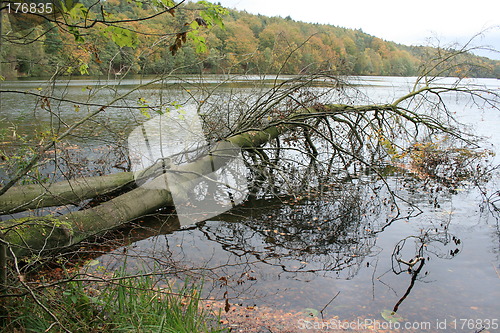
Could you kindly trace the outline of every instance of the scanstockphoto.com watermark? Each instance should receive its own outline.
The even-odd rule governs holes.
[[[485,330],[498,330],[500,327],[500,319],[446,319],[431,321],[424,321],[390,322],[373,319],[360,319],[353,321],[342,321],[337,319],[333,319],[326,321],[300,319],[297,324],[298,330],[354,330],[352,331],[365,330],[376,332],[382,330],[407,330],[424,331],[455,330],[459,331],[468,330],[479,332]]]

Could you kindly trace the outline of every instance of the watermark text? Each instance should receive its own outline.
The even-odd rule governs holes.
[[[384,330],[414,330],[418,331],[441,330],[496,330],[500,328],[500,323],[499,319],[447,319],[431,321],[421,321],[391,322],[373,319],[360,319],[353,321],[342,321],[337,319],[333,319],[326,321],[301,319],[297,321],[299,330],[354,330],[371,330],[375,331]]]

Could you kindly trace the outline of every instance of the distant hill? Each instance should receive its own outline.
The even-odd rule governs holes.
[[[199,54],[189,44],[185,45],[173,56],[170,49],[176,33],[186,28],[184,24],[194,18],[189,15],[195,15],[195,10],[178,11],[175,16],[166,14],[144,21],[131,23],[126,26],[137,40],[136,47],[120,47],[103,30],[95,29],[83,32],[84,42],[77,43],[70,33],[48,23],[37,28],[41,36],[38,41],[25,45],[5,42],[2,51],[5,61],[2,72],[12,76],[36,76],[51,75],[57,70],[61,71],[87,73],[91,75],[116,74],[156,74],[174,71],[178,73],[203,73],[295,74],[326,70],[330,70],[337,74],[359,75],[413,76],[418,74],[422,65],[436,50],[429,47],[404,46],[369,35],[360,30],[354,30],[329,25],[298,22],[290,18],[270,17],[231,10],[225,20],[225,30],[217,27],[203,33],[206,43],[206,50]],[[500,62],[470,54],[463,54],[459,64],[440,74],[451,76],[500,77]],[[107,11],[119,19],[131,19],[145,16],[154,12],[146,5],[140,7],[126,0],[107,0],[105,4]],[[195,9],[196,5],[188,2],[187,9]]]

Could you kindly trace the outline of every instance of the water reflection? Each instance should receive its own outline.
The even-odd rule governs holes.
[[[284,272],[343,272],[347,278],[354,276],[363,257],[370,252],[375,242],[374,234],[364,219],[368,207],[359,204],[362,200],[358,191],[353,190],[349,195],[341,196],[334,192],[329,193],[329,198],[323,197],[322,201],[312,198],[296,198],[292,197],[266,200],[250,200],[229,213],[218,216],[217,221],[207,221],[192,228],[183,230],[186,232],[196,232],[202,234],[207,241],[218,243],[228,256],[241,257],[252,257],[264,264],[280,267]],[[166,248],[158,247],[162,237],[158,236],[134,244],[134,253],[143,251],[152,257],[158,257],[158,251],[166,251],[170,253],[168,243],[163,244]],[[173,216],[166,220],[170,224],[176,224]],[[300,265],[294,266],[297,261]]]
[[[252,200],[215,219],[171,233],[172,228],[165,229],[166,234],[158,234],[131,244],[99,258],[99,265],[111,271],[126,264],[130,272],[152,271],[165,273],[167,277],[204,279],[206,297],[225,300],[230,304],[269,305],[289,311],[300,311],[305,308],[324,309],[325,314],[355,318],[359,316],[380,316],[382,311],[396,311],[406,319],[433,319],[470,314],[470,307],[478,307],[485,314],[493,315],[498,294],[495,266],[499,264],[477,264],[476,255],[489,257],[482,248],[488,244],[492,235],[498,240],[498,217],[487,210],[472,212],[470,207],[479,207],[470,198],[472,192],[463,191],[453,194],[446,190],[438,194],[439,208],[434,205],[436,194],[429,186],[415,197],[423,211],[414,211],[408,203],[393,198],[381,183],[367,178],[343,186],[344,192],[334,186],[322,192],[321,196],[286,197],[270,200]],[[398,195],[402,198],[413,196],[417,182],[411,181],[409,177],[396,175],[386,178],[392,188],[399,188]],[[175,228],[176,218],[172,215],[164,218],[161,223]],[[482,274],[473,273],[481,268]]]
[[[392,272],[397,275],[404,273],[408,273],[411,277],[409,286],[404,294],[398,301],[394,307],[392,312],[397,312],[401,304],[409,295],[413,289],[418,278],[429,274],[426,270],[423,274],[422,270],[427,260],[431,260],[431,256],[443,259],[451,259],[460,253],[462,246],[461,240],[448,232],[448,225],[441,224],[442,229],[434,228],[421,231],[421,235],[408,236],[397,243],[392,254]]]

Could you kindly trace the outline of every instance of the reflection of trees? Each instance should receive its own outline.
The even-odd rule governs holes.
[[[374,237],[363,221],[363,215],[366,208],[359,204],[363,200],[358,192],[354,191],[341,197],[334,193],[329,193],[329,198],[324,200],[314,200],[306,199],[298,200],[290,198],[284,202],[265,203],[259,200],[252,202],[250,207],[246,207],[240,210],[246,216],[236,224],[231,222],[234,217],[228,217],[226,223],[204,226],[202,230],[208,238],[221,244],[225,250],[239,256],[250,254],[266,264],[280,266],[285,272],[338,272],[342,271],[349,277],[354,276],[365,255],[369,253],[374,243]],[[296,262],[301,264],[294,268]]]
[[[485,199],[480,207],[481,211],[491,215],[493,219],[492,225],[494,225],[492,239],[493,237],[493,244],[494,244],[492,249],[496,256],[497,265],[495,267],[495,271],[500,278],[500,264],[498,264],[500,261],[500,190],[495,189],[488,193],[488,191],[483,189],[482,193]]]
[[[448,232],[448,225],[441,224],[442,229],[435,228],[422,230],[420,235],[415,235],[409,236],[399,241],[395,247],[392,254],[392,272],[397,275],[406,272],[411,276],[409,286],[404,294],[398,301],[394,307],[392,312],[397,312],[401,304],[410,294],[415,284],[419,277],[424,266],[427,261],[431,260],[431,257],[436,257],[442,259],[451,259],[460,253],[462,246],[461,240]],[[424,272],[424,277],[429,273]]]
[[[380,190],[380,184],[361,181],[357,184],[347,183],[341,188],[333,188],[323,191],[320,198],[311,193],[300,198],[295,197],[267,200],[250,200],[243,205],[219,217],[217,222],[209,221],[192,228],[179,231],[171,237],[158,236],[154,242],[138,242],[127,248],[124,260],[124,250],[120,249],[99,260],[110,271],[126,261],[129,269],[159,271],[157,267],[162,267],[161,271],[181,277],[188,275],[214,281],[212,294],[221,295],[231,289],[230,298],[245,293],[255,293],[260,291],[251,288],[256,284],[282,277],[302,280],[322,276],[350,279],[357,274],[366,256],[373,253],[376,240],[374,229],[379,229],[386,221],[383,215],[391,212],[390,199],[384,199],[385,205],[372,196],[375,189]],[[178,244],[175,239],[186,237],[181,234],[195,232],[199,237],[191,244]],[[221,248],[210,254],[206,250],[201,252],[203,257],[193,258],[192,246]],[[187,246],[186,252],[182,249]]]
[[[217,218],[167,236],[157,235],[149,245],[139,241],[133,245],[114,252],[115,260],[99,259],[110,271],[126,262],[131,273],[139,271],[154,274],[164,274],[182,279],[188,277],[204,279],[206,292],[216,298],[227,299],[232,303],[249,298],[256,302],[258,298],[271,295],[287,286],[286,281],[309,281],[319,277],[353,279],[373,256],[378,256],[377,239],[384,230],[391,230],[408,217],[414,224],[423,224],[422,228],[396,235],[400,241],[395,245],[387,272],[376,278],[377,269],[386,266],[378,263],[389,257],[378,257],[376,265],[370,265],[373,270],[373,282],[381,283],[398,295],[392,305],[397,312],[416,299],[415,291],[420,287],[429,290],[429,265],[434,260],[447,266],[443,259],[452,259],[462,252],[462,240],[450,231],[450,226],[459,222],[450,218],[430,219],[426,212],[419,211],[420,217],[406,215],[411,205],[395,201],[387,187],[402,189],[397,194],[401,197],[416,197],[415,192],[419,187],[421,192],[415,204],[441,212],[430,200],[434,200],[436,193],[429,190],[425,196],[420,182],[403,177],[390,177],[377,181],[377,176],[366,174],[359,178],[346,181],[340,186],[323,187],[318,193],[311,191],[299,197],[290,196],[264,200],[253,199]],[[448,193],[440,193],[439,202],[444,208],[451,198]],[[150,231],[155,234],[155,225]],[[413,227],[402,227],[407,230]]]

